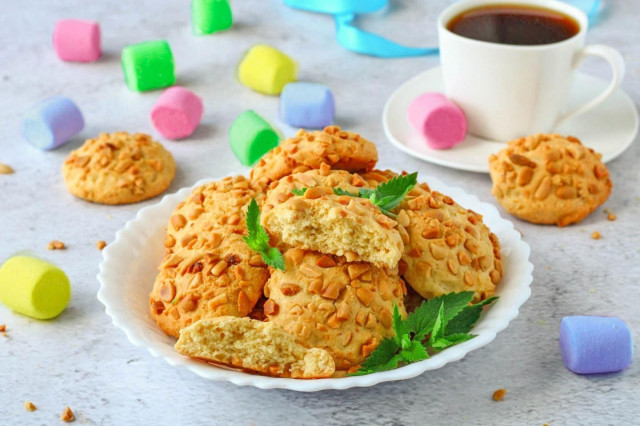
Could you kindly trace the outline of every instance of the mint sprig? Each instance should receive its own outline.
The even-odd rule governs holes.
[[[277,248],[269,246],[269,236],[264,228],[260,225],[260,208],[253,197],[247,209],[246,223],[248,231],[248,236],[244,237],[245,243],[253,250],[259,253],[266,264],[280,270],[285,270],[284,260],[281,252]]]
[[[417,172],[411,174],[395,177],[379,185],[374,189],[360,188],[356,194],[337,188],[333,189],[335,195],[345,195],[362,198],[369,199],[373,205],[377,206],[382,213],[395,219],[396,215],[390,211],[397,207],[407,194],[417,183]]]
[[[360,369],[352,375],[362,375],[394,369],[401,363],[410,363],[426,359],[437,352],[459,343],[472,339],[477,336],[469,333],[479,318],[482,311],[483,306],[493,303],[498,297],[492,297],[474,305],[469,305],[475,293],[470,292],[451,293],[425,301],[403,320],[396,304],[393,311],[392,324],[395,334],[393,338],[385,338],[361,365]]]

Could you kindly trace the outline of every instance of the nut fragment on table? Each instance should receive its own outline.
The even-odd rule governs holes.
[[[13,174],[14,172],[14,170],[9,165],[2,163],[0,163],[0,174]]]
[[[74,414],[70,408],[71,407],[67,406],[61,415],[60,419],[66,422],[71,422],[75,420],[75,418]]]
[[[24,408],[28,411],[35,411],[37,408],[33,402],[29,401],[25,401],[24,406]]]
[[[106,247],[107,243],[105,241],[101,240],[96,243],[96,248],[97,246],[98,250],[102,250]]]
[[[504,389],[499,389],[495,391],[494,390],[493,397],[494,401],[498,402],[501,401],[506,394],[508,392]]]
[[[66,249],[66,247],[64,243],[58,240],[53,240],[47,245],[47,249],[50,250],[61,250]]]

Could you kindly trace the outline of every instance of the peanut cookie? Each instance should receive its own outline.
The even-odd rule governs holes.
[[[429,191],[425,184],[413,188],[397,210],[398,229],[405,245],[405,250],[399,265],[399,272],[411,287],[426,299],[440,296],[452,292],[475,291],[473,302],[483,300],[494,293],[495,286],[503,276],[499,240],[482,222],[482,216],[457,204],[449,197],[434,191]]]
[[[402,252],[402,241],[395,227],[396,222],[381,213],[369,200],[333,194],[332,188],[339,188],[352,193],[357,193],[359,188],[370,187],[362,176],[339,170],[330,170],[324,164],[320,169],[291,174],[271,184],[264,201],[262,220],[265,227],[274,235],[275,239],[289,245],[336,255],[346,255],[350,261],[359,260],[388,265],[391,269],[396,266]],[[291,190],[308,188],[303,196],[296,196]]]
[[[256,194],[245,178],[238,176],[211,183],[195,188],[185,201],[179,204],[169,220],[164,244],[167,254],[161,265],[149,300],[151,314],[163,331],[177,338],[180,329],[200,319],[224,315],[246,316],[250,313],[262,293],[262,288],[268,277],[268,272],[259,254],[251,250],[241,237],[246,234],[246,205]]]
[[[493,183],[492,193],[507,212],[529,222],[541,224],[555,224],[561,227],[580,222],[599,206],[606,201],[611,192],[612,184],[607,167],[601,162],[601,155],[582,145],[578,139],[570,136],[566,137],[555,134],[537,134],[509,142],[506,148],[489,158],[490,172]]]
[[[286,271],[274,270],[265,287],[265,294],[268,298],[264,306],[264,311],[269,321],[280,326],[307,345],[325,349],[334,357],[337,371],[355,369],[377,346],[383,338],[393,336],[392,321],[393,308],[396,303],[402,316],[406,315],[403,300],[406,290],[400,278],[368,263],[349,263],[344,258],[295,248],[287,250],[284,255]]]
[[[181,330],[179,339],[174,347],[180,354],[274,376],[308,379],[331,377],[335,371],[335,362],[326,350],[314,348],[309,349],[296,341],[294,337],[274,323],[229,316],[225,316],[199,321]]]
[[[378,207],[374,206],[369,200],[345,195],[335,195],[332,188],[327,186],[308,188],[303,196],[295,196],[267,211],[262,217],[263,226],[271,233],[276,235],[277,239],[291,246],[342,256],[348,253],[355,253],[357,260],[370,262],[379,266],[396,267],[404,249],[399,232],[395,228],[397,222],[381,213]]]
[[[160,143],[153,141],[149,135],[137,133],[118,132],[112,134],[102,133],[97,138],[87,140],[80,148],[71,152],[63,164],[62,170],[66,185],[71,193],[80,198],[93,202],[105,204],[121,204],[134,203],[151,198],[165,191],[173,180],[176,166],[172,156]]]
[[[269,152],[260,160],[251,172],[250,179],[262,187],[287,175],[312,169],[319,169],[323,163],[333,169],[345,170],[354,172],[371,170],[378,160],[377,150],[374,144],[355,133],[343,131],[337,126],[328,126],[324,130],[308,132],[302,129],[297,132],[296,136],[282,141],[280,145]]]

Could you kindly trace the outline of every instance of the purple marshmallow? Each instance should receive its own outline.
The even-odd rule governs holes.
[[[333,95],[329,88],[321,84],[304,82],[294,82],[285,85],[281,94],[280,103],[280,112],[282,120],[290,126],[316,129],[325,127],[333,123],[335,111],[335,105]]]
[[[63,96],[55,96],[44,101],[33,108],[25,117],[23,121],[23,134],[27,141],[37,148],[44,150],[50,150],[58,147],[67,142],[81,131],[84,127],[84,121],[82,113],[72,100]]]
[[[633,353],[633,346],[631,333],[626,323],[618,318],[593,316],[569,316],[562,319],[560,330],[560,338],[559,342],[564,363],[569,370],[579,374],[588,374],[614,372],[624,370],[631,364]]]

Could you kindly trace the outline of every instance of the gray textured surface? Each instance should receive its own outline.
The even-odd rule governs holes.
[[[94,244],[98,240],[112,241],[116,231],[142,207],[158,201],[119,207],[92,205],[73,198],[65,189],[59,168],[67,153],[98,132],[121,130],[153,132],[147,115],[158,93],[134,94],[124,88],[118,54],[125,45],[147,39],[168,38],[175,53],[179,82],[205,97],[204,123],[190,140],[165,143],[175,156],[180,169],[170,191],[193,184],[197,179],[242,170],[228,148],[225,132],[236,115],[248,108],[274,117],[279,99],[255,94],[234,81],[234,68],[243,51],[255,42],[269,42],[294,56],[300,63],[300,79],[325,83],[335,91],[338,108],[338,123],[377,142],[382,165],[429,173],[493,203],[488,176],[452,170],[420,162],[397,151],[384,138],[380,118],[385,100],[400,83],[438,62],[437,57],[385,60],[359,56],[341,49],[333,40],[333,23],[328,17],[289,10],[279,1],[235,1],[236,24],[230,33],[198,38],[190,36],[188,2],[163,0],[98,2],[3,0],[0,18],[0,160],[17,170],[14,175],[0,175],[0,260],[25,249],[59,264],[71,277],[74,294],[69,308],[56,320],[43,322],[21,317],[0,306],[0,324],[7,323],[8,337],[0,340],[0,424],[56,424],[64,407],[70,404],[81,424],[526,424],[638,424],[640,373],[637,361],[624,373],[591,377],[576,376],[563,367],[557,344],[560,318],[573,314],[617,315],[629,323],[636,342],[640,341],[639,287],[640,267],[640,145],[636,141],[623,156],[609,164],[615,187],[606,206],[618,215],[618,221],[608,222],[601,207],[581,224],[568,228],[542,227],[514,221],[531,247],[535,269],[532,295],[515,320],[493,343],[456,362],[408,381],[384,384],[368,389],[303,394],[286,391],[266,391],[206,381],[189,372],[173,368],[130,344],[121,331],[112,326],[95,296],[98,286],[95,277],[101,257]],[[19,135],[20,116],[36,101],[58,92],[70,96],[83,108],[88,125],[77,140],[53,152],[41,152],[28,146]],[[588,35],[588,43],[609,43],[623,52],[628,72],[622,87],[636,102],[640,101],[640,38],[636,32],[640,3],[628,1],[611,2],[603,21]],[[435,17],[448,1],[396,1],[390,10],[361,20],[363,26],[412,45],[435,44]],[[58,61],[49,45],[54,21],[68,16],[100,20],[103,29],[105,57],[95,64],[69,64]],[[591,60],[582,69],[604,78],[608,76],[608,66]],[[54,238],[69,244],[65,252],[48,252],[44,247]],[[509,392],[500,404],[490,400],[493,390],[504,387]],[[23,409],[24,400],[34,401],[39,410],[30,414]],[[598,229],[603,239],[591,240],[590,233]]]

